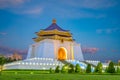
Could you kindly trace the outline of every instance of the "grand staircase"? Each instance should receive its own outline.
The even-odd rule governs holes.
[[[71,60],[60,60],[49,58],[30,58],[32,59],[21,60],[23,61],[18,61],[6,64],[4,66],[5,69],[30,69],[45,70],[49,70],[50,68],[54,69],[58,66],[60,66],[61,69],[63,65],[67,64],[68,65],[73,64],[75,66],[77,64],[79,64],[82,69],[86,69],[87,65],[87,64],[91,64],[92,65],[92,69],[95,69],[93,68],[97,65],[98,61],[85,61]]]
[[[47,70],[51,68],[54,69],[57,67],[55,66],[60,66],[60,68],[65,64],[63,63],[62,62],[55,59],[49,58],[30,58],[32,59],[21,60],[23,61],[18,61],[11,63],[5,64],[5,68],[8,69],[34,69]]]

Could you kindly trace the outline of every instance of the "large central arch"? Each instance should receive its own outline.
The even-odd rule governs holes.
[[[66,60],[67,58],[67,51],[64,47],[60,47],[58,50],[58,60]]]

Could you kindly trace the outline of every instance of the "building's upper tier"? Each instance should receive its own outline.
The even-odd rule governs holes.
[[[54,19],[53,18],[52,24],[48,27],[45,29],[43,29],[44,31],[55,30],[55,29],[61,31],[67,31],[69,30],[65,30],[61,28],[56,24],[56,20]]]
[[[33,38],[34,40],[34,41],[38,42],[44,39],[57,39],[62,40],[60,39],[65,40],[73,41],[72,36],[72,34],[67,30],[65,30],[61,28],[56,24],[56,20],[54,18],[52,22],[52,23],[48,28],[40,30],[41,31],[37,32],[36,33],[38,37],[37,38]],[[59,37],[58,38],[58,36],[59,36]]]
[[[39,36],[45,36],[54,35],[58,35],[67,37],[71,37],[72,36],[70,32],[67,30],[65,30],[61,28],[56,24],[56,20],[54,19],[52,20],[52,24],[48,27],[45,29],[43,29],[38,32],[35,33]]]

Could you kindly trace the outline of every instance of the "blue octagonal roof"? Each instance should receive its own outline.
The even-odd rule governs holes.
[[[52,21],[52,24],[48,27],[45,29],[44,30],[46,31],[51,30],[55,30],[56,29],[60,31],[67,31],[69,30],[65,30],[61,28],[56,24],[56,20],[54,18]]]
[[[67,31],[69,30],[65,30],[59,27],[56,23],[52,23],[48,28],[44,29],[45,31],[52,30],[56,29],[60,31]]]

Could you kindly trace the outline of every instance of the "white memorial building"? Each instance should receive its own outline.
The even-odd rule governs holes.
[[[72,35],[68,30],[64,30],[61,28],[56,24],[56,20],[53,20],[51,25],[47,28],[39,31],[40,32],[36,32],[37,37],[38,36],[37,38],[33,38],[33,39],[35,42],[34,44],[30,45],[28,53],[27,59],[36,57],[37,58],[51,58],[59,60],[72,60],[76,59],[81,61],[85,60],[83,59],[83,55],[82,53],[80,44],[77,44],[72,37]]]
[[[35,43],[29,46],[28,55],[27,53],[27,58],[25,60],[13,62],[11,63],[5,64],[5,68],[8,69],[45,69],[43,70],[52,68],[55,69],[55,67],[59,65],[61,67],[66,64],[69,63],[74,65],[78,64],[82,67],[81,68],[85,69],[87,64],[83,62],[84,60],[83,55],[81,49],[81,45],[75,42],[75,41],[72,36],[72,35],[69,30],[65,30],[60,27],[56,24],[56,20],[54,19],[53,18],[52,24],[48,27],[45,29],[43,29],[38,32],[36,32],[37,37],[32,39],[36,42]]]

